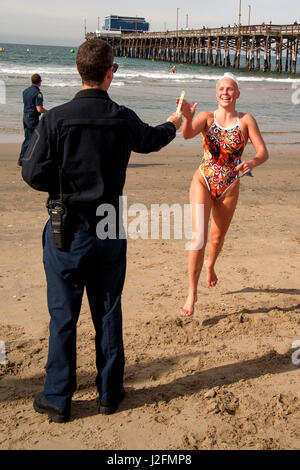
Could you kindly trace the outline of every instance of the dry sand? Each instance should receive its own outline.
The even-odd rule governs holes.
[[[47,416],[35,413],[32,406],[34,395],[43,388],[48,338],[48,316],[42,258],[41,235],[47,216],[44,206],[45,195],[29,188],[22,180],[16,162],[20,145],[4,144],[0,146],[1,172],[0,189],[1,240],[0,309],[0,339],[6,343],[7,363],[0,366],[0,449],[289,449],[300,449],[300,401],[299,380],[300,368],[292,363],[292,343],[300,339],[299,232],[299,148],[291,145],[284,148],[270,147],[270,160],[255,171],[255,178],[243,178],[239,204],[216,269],[220,281],[214,290],[206,288],[204,271],[200,279],[198,304],[193,319],[180,318],[179,312],[187,292],[187,254],[184,240],[129,240],[127,277],[123,296],[124,336],[126,355],[125,387],[128,394],[115,415],[107,416],[97,415],[97,395],[95,385],[94,331],[85,297],[78,326],[78,390],[74,396],[70,422],[63,424],[49,423]],[[133,155],[128,172],[126,190],[129,205],[136,202],[145,204],[149,208],[152,203],[187,203],[190,180],[199,162],[202,147],[183,144],[179,140],[159,153],[146,156]],[[251,145],[245,155],[252,155]]]

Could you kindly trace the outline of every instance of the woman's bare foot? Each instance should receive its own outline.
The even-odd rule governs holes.
[[[194,295],[189,294],[187,299],[185,303],[183,308],[180,309],[181,315],[184,316],[189,316],[193,315],[194,311],[194,306],[197,301],[197,296],[192,296]]]
[[[207,271],[207,284],[209,288],[215,287],[216,283],[217,285],[218,278],[214,270],[214,266],[209,265],[207,261],[205,264]]]

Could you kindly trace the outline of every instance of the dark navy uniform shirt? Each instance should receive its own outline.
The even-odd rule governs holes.
[[[40,116],[40,114],[42,114],[37,111],[36,106],[43,106],[43,96],[39,88],[39,87],[33,85],[23,91],[24,113],[26,114],[30,114],[34,116]]]
[[[32,187],[38,190],[48,192],[53,199],[59,199],[59,189],[58,166],[62,167],[63,198],[68,209],[68,213],[71,217],[71,225],[80,230],[95,234],[99,219],[96,215],[97,206],[104,203],[112,204],[118,211],[118,203],[124,187],[127,167],[131,152],[148,153],[159,150],[171,142],[176,137],[176,129],[173,123],[169,122],[153,127],[145,123],[131,110],[112,101],[107,93],[99,89],[87,89],[81,91],[69,102],[48,111],[40,121],[34,132],[22,162],[22,177]]]

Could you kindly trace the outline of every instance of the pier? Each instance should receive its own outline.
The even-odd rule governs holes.
[[[97,37],[107,40],[112,46],[116,57],[128,57],[140,59],[146,59],[176,63],[198,64],[208,66],[241,68],[241,56],[244,55],[244,67],[249,70],[261,70],[265,72],[274,71],[279,73],[284,72],[296,75],[297,69],[297,59],[299,51],[300,24],[286,25],[263,25],[257,25],[215,28],[205,28],[198,30],[185,30],[128,34],[124,33],[120,34],[104,31],[86,34],[87,40]],[[271,59],[275,55],[275,61],[273,67]]]

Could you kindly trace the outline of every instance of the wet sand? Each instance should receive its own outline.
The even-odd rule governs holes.
[[[35,413],[32,406],[34,395],[43,388],[48,338],[48,314],[46,302],[46,286],[42,263],[41,235],[47,216],[44,205],[47,195],[32,190],[23,181],[16,163],[20,146],[16,144],[1,144],[0,213],[1,266],[0,281],[0,340],[6,343],[7,363],[0,366],[0,449],[300,449],[300,418],[299,365],[292,364],[292,344],[300,338],[300,292],[299,279],[300,255],[299,146],[269,146],[270,160],[254,171],[255,178],[242,178],[239,204],[216,267],[219,283],[213,290],[206,287],[205,272],[201,273],[196,310],[192,318],[181,318],[179,311],[185,300],[188,285],[186,240],[128,240],[128,266],[123,298],[124,338],[126,356],[125,387],[127,395],[116,414],[109,416],[98,415],[95,382],[94,332],[87,302],[85,297],[78,325],[78,388],[73,400],[70,422],[63,424],[49,423],[47,416]],[[125,190],[129,204],[187,204],[190,180],[199,163],[202,147],[183,143],[180,139],[158,153],[147,156],[132,155]],[[243,159],[253,154],[249,145]]]

